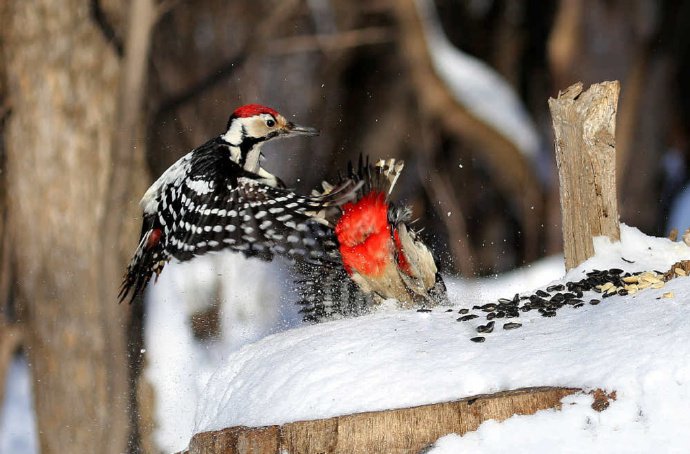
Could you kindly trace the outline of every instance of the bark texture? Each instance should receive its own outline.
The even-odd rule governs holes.
[[[246,454],[250,453],[275,454],[282,452],[305,453],[417,453],[433,443],[440,437],[449,433],[463,434],[477,429],[481,423],[489,419],[503,420],[515,414],[531,414],[547,408],[560,408],[562,398],[580,390],[565,388],[530,388],[473,397],[451,402],[401,409],[362,413],[320,420],[294,422],[279,426],[271,426],[258,428],[236,427],[218,431],[201,433],[193,437],[187,454]]]
[[[549,99],[555,137],[555,149],[559,175],[565,262],[568,271],[594,255],[593,237],[604,235],[615,241],[620,238],[619,219],[617,205],[615,173],[616,165],[615,128],[618,97],[620,86],[618,81],[594,84],[584,93],[582,83],[577,83],[558,95],[557,99]]]
[[[25,304],[26,345],[31,363],[41,451],[45,453],[84,452],[126,452],[129,433],[126,322],[129,307],[117,305],[116,295],[125,256],[136,233],[137,195],[141,193],[145,179],[139,154],[127,163],[114,159],[113,144],[117,128],[122,64],[116,52],[91,17],[91,2],[84,0],[9,0],[3,4],[0,30],[12,111],[6,128],[8,210],[16,262],[16,293]],[[113,204],[110,199],[112,175],[127,179],[128,196]],[[111,223],[121,227],[104,230]]]

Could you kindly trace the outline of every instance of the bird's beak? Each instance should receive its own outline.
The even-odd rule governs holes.
[[[284,129],[284,133],[288,136],[295,136],[302,135],[311,136],[315,136],[319,135],[320,131],[318,129],[299,125],[295,125],[293,122],[288,122]]]

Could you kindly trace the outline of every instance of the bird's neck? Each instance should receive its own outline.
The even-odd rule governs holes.
[[[261,147],[262,143],[257,143],[250,147],[245,150],[240,147],[240,153],[243,158],[243,162],[240,163],[244,169],[250,172],[256,173],[260,170],[261,151]]]
[[[227,132],[220,137],[228,144],[230,149],[231,160],[235,162],[245,170],[257,174],[260,168],[261,150],[264,140],[263,138],[254,138],[248,136],[244,127],[240,122],[233,122]]]

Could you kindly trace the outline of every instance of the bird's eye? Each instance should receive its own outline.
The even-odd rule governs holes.
[[[271,119],[267,119],[269,120],[266,120],[266,124],[268,127],[272,127],[275,126],[275,120]]]

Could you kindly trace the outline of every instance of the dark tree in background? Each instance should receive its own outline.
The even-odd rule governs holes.
[[[669,201],[685,182],[684,163],[669,176],[662,163],[670,154],[685,162],[689,128],[690,2],[563,0],[559,2],[469,1],[435,0],[444,33],[457,48],[489,64],[514,87],[534,119],[545,145],[537,160],[528,160],[499,131],[473,116],[434,72],[414,0],[251,1],[247,0],[7,0],[0,4],[0,274],[0,376],[17,344],[30,356],[42,450],[46,452],[150,451],[151,403],[155,397],[137,378],[142,359],[138,348],[140,313],[130,318],[131,308],[115,304],[119,278],[138,235],[138,201],[147,184],[184,153],[223,130],[228,114],[242,103],[261,102],[322,130],[322,136],[266,146],[267,167],[300,191],[310,191],[323,177],[332,177],[360,154],[405,159],[407,166],[396,195],[412,204],[446,271],[470,276],[505,271],[561,249],[560,216],[547,99],[575,81],[622,80],[622,91],[617,134],[622,221],[651,234],[663,234]]]

